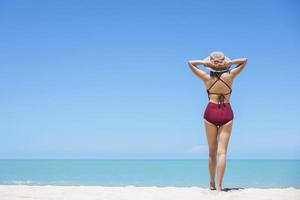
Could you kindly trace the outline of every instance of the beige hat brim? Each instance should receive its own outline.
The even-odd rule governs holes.
[[[225,56],[225,60],[229,61],[230,60],[231,60],[229,57]],[[210,60],[210,56],[209,56],[205,58],[203,59],[205,60]]]

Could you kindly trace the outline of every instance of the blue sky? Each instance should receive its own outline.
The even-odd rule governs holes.
[[[235,80],[231,102],[235,117],[228,152],[228,159],[300,159],[300,128],[299,124],[300,104],[299,82],[300,64],[299,54],[300,48],[299,2],[282,0],[276,1],[191,1],[128,1],[0,1],[0,94],[0,123],[0,158],[193,158],[198,159],[207,158],[208,153],[203,121],[203,113],[208,100],[202,81],[193,74],[186,63],[191,59],[203,59],[213,50],[222,50],[229,58],[248,57],[248,63],[245,69]]]

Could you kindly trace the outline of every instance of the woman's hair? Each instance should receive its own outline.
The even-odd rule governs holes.
[[[210,71],[210,76],[213,77],[220,77],[223,73],[227,72],[230,73],[230,69],[229,68],[225,71],[220,71],[222,72],[214,71]]]

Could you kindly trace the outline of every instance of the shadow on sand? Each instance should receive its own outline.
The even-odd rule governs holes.
[[[244,188],[238,187],[240,188],[222,188],[221,192],[222,191],[227,192],[229,191],[236,190],[246,189]]]

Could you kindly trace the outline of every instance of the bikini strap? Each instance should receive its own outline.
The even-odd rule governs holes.
[[[223,80],[221,78],[217,79],[220,80],[230,89],[230,94],[232,92],[232,88]]]
[[[220,76],[217,76],[218,79],[207,89],[208,99],[210,99],[210,96],[208,95],[213,94],[221,95],[222,97],[219,96],[219,98],[222,98],[224,102],[224,100],[225,96],[223,95],[227,95],[232,93],[232,88],[223,80],[222,80]],[[230,90],[231,91],[225,94],[221,93],[211,93],[209,90],[215,85],[217,81],[218,81],[221,80]]]
[[[218,79],[206,90],[208,91],[213,87],[220,78],[219,76]]]
[[[209,91],[218,80],[218,78],[207,90],[208,98],[210,101],[210,96],[209,95],[211,94],[210,91]]]
[[[216,82],[220,80],[221,81],[230,89],[230,92],[228,93],[229,95],[232,91],[232,88],[223,80],[219,77],[218,78],[207,90],[208,93],[211,93],[209,91],[216,83]],[[212,92],[211,94],[213,94]]]

